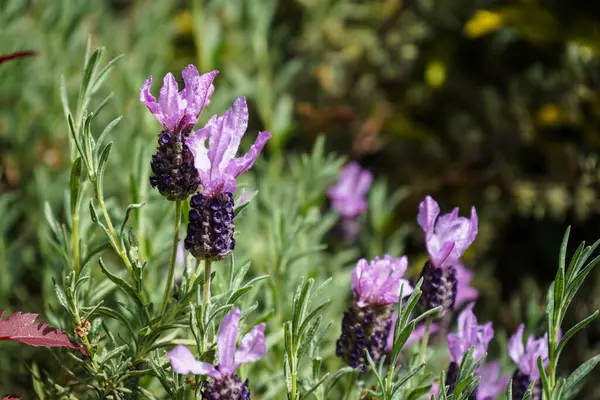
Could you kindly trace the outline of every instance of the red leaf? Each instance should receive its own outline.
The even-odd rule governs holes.
[[[28,345],[37,347],[41,346],[54,347],[67,347],[77,350],[87,356],[87,352],[80,345],[73,343],[63,331],[59,329],[49,327],[47,324],[35,323],[38,314],[26,313],[25,314],[18,312],[3,320],[4,310],[0,310],[0,341],[7,340],[17,341]]]
[[[9,397],[5,397],[1,400],[21,400],[21,398]]]

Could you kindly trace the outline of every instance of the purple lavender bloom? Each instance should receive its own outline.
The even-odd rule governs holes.
[[[537,400],[541,399],[542,386],[539,371],[537,367],[537,359],[541,356],[543,366],[547,367],[549,362],[548,355],[548,342],[547,333],[542,337],[537,339],[532,335],[528,336],[526,346],[523,345],[524,324],[520,324],[516,332],[510,339],[508,345],[509,357],[519,366],[513,377],[513,381],[512,390],[514,399],[521,399],[525,393],[531,381],[537,381],[533,389],[532,399]]]
[[[509,356],[518,366],[521,372],[532,379],[536,379],[540,377],[539,371],[537,367],[537,361],[538,357],[542,357],[543,366],[547,367],[549,362],[548,355],[548,342],[547,333],[541,338],[537,339],[532,335],[529,336],[525,347],[523,343],[524,324],[520,324],[514,335],[510,338],[508,346]]]
[[[352,219],[356,217],[367,210],[368,204],[366,197],[371,185],[373,177],[369,171],[361,168],[359,164],[355,162],[349,162],[342,170],[336,184],[330,187],[328,193],[333,207],[341,214],[343,218]]]
[[[494,361],[480,367],[477,372],[480,377],[480,381],[476,391],[476,400],[494,400],[505,390],[509,382],[510,378],[509,376],[500,374],[500,367],[498,361]]]
[[[234,202],[232,193],[236,188],[236,178],[251,167],[271,135],[269,132],[259,132],[257,140],[246,155],[239,158],[235,158],[239,145],[248,125],[248,111],[245,98],[240,96],[222,117],[213,116],[204,127],[191,135],[186,142],[194,156],[195,167],[202,185],[201,192],[191,198],[188,231],[184,246],[198,259],[219,260],[228,255],[235,248],[234,231]],[[209,148],[205,148],[207,139]]]
[[[233,400],[250,399],[248,387],[248,380],[242,383],[240,378],[235,372],[241,364],[257,361],[266,354],[266,343],[264,335],[265,323],[258,325],[242,338],[240,346],[236,348],[236,339],[239,332],[239,325],[241,314],[240,309],[236,308],[227,314],[222,322],[218,333],[217,344],[219,363],[216,367],[208,363],[196,360],[190,350],[181,344],[168,353],[173,370],[177,373],[184,374],[192,373],[198,375],[208,375],[209,377],[202,394],[204,400],[229,399]]]
[[[352,272],[352,287],[359,307],[364,307],[367,305],[372,305],[383,306],[397,303],[401,288],[403,296],[412,294],[413,289],[407,280],[401,278],[406,271],[408,264],[406,256],[398,258],[393,258],[389,255],[385,255],[383,259],[376,257],[373,261],[369,262],[365,259],[360,259]]]
[[[474,350],[473,356],[474,360],[479,360],[487,351],[488,344],[494,336],[494,332],[491,321],[483,325],[479,325],[476,317],[472,310],[474,304],[470,304],[465,310],[461,312],[458,318],[458,333],[448,335],[448,342],[449,356],[452,362],[460,365],[464,355],[472,346]]]
[[[415,343],[419,342],[423,338],[425,331],[425,323],[422,323],[415,326],[415,328],[405,343],[404,348],[408,347]],[[394,338],[395,326],[397,319],[397,313],[393,312],[390,318],[391,320],[391,326],[389,334],[387,340],[386,351],[391,352],[393,348],[393,342]],[[439,331],[440,327],[437,323],[433,322],[430,327],[430,334],[434,334]]]
[[[475,239],[478,229],[478,218],[476,212],[475,207],[471,207],[471,215],[470,219],[458,216],[459,208],[455,208],[451,213],[439,216],[440,210],[439,206],[436,201],[428,195],[419,206],[418,222],[426,235],[426,243],[430,258],[431,263],[436,267],[450,267],[454,266],[462,255]]]
[[[472,271],[464,266],[459,260],[454,266],[456,270],[457,286],[457,291],[455,303],[456,308],[460,307],[462,304],[475,301],[479,296],[478,290],[470,286],[470,282],[472,281],[474,275]]]
[[[455,334],[448,334],[448,345],[449,355],[451,362],[446,373],[446,381],[449,386],[449,393],[453,393],[458,375],[459,367],[467,351],[472,347],[474,348],[473,357],[475,361],[480,359],[485,355],[489,343],[494,336],[494,332],[491,321],[483,325],[478,325],[478,321],[472,310],[474,304],[470,304],[466,309],[461,312],[458,318],[458,332]]]
[[[441,317],[455,308],[458,288],[458,271],[456,266],[460,257],[474,240],[477,234],[478,221],[475,208],[472,206],[470,219],[458,216],[459,209],[455,208],[451,213],[439,216],[440,210],[438,204],[428,195],[419,206],[418,222],[426,234],[426,244],[430,258],[424,267],[421,275],[423,279],[421,303],[426,310],[441,306],[443,310],[437,315]]]
[[[199,184],[199,177],[194,165],[193,154],[185,143],[185,137],[189,134],[196,123],[199,115],[203,108],[209,104],[211,95],[215,91],[212,82],[219,71],[213,71],[201,76],[194,65],[189,65],[182,71],[185,87],[180,93],[175,77],[170,72],[165,76],[158,103],[149,91],[152,84],[152,75],[140,89],[140,99],[156,117],[163,126],[163,131],[159,133],[157,152],[153,155],[151,163],[152,175],[150,179],[151,185],[159,190],[159,192],[169,200],[184,200],[190,195],[197,191]]]
[[[190,64],[181,72],[186,87],[180,92],[175,77],[170,72],[163,78],[163,85],[160,90],[159,103],[150,92],[152,84],[152,75],[148,78],[140,90],[140,101],[145,104],[163,126],[165,131],[171,133],[189,133],[196,124],[200,113],[209,103],[214,90],[212,83],[218,73],[217,69],[201,76],[195,66]]]
[[[194,156],[195,166],[199,173],[202,187],[201,193],[207,197],[213,197],[220,193],[233,193],[236,188],[236,178],[252,167],[260,152],[271,136],[269,132],[259,132],[257,140],[246,155],[239,158],[235,158],[242,138],[246,131],[248,123],[248,108],[244,97],[239,97],[230,109],[221,117],[213,116],[202,129],[198,130],[189,137],[186,142]],[[207,139],[209,148],[205,147]]]
[[[408,281],[402,278],[408,263],[406,257],[394,258],[386,254],[383,259],[377,258],[370,262],[364,259],[359,260],[352,273],[352,285],[354,293],[354,303],[344,313],[342,324],[342,333],[336,344],[336,354],[354,368],[361,367],[361,371],[365,372],[368,365],[364,351],[368,351],[372,359],[376,362],[384,355],[392,323],[390,305],[398,302],[401,290],[403,295],[409,295],[413,290]]]

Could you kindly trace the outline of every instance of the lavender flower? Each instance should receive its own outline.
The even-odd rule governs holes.
[[[459,308],[462,304],[470,302],[475,301],[479,296],[478,290],[470,286],[470,282],[472,281],[474,275],[472,271],[464,266],[459,260],[454,266],[456,270],[457,286],[457,291],[455,303],[455,308]]]
[[[456,265],[460,257],[474,240],[477,234],[478,219],[475,208],[472,206],[470,219],[458,216],[459,209],[455,208],[451,213],[439,216],[440,210],[438,204],[428,195],[419,206],[418,222],[426,234],[426,244],[430,258],[424,267],[421,275],[423,279],[421,303],[426,310],[441,306],[443,307],[438,317],[444,316],[446,312],[453,310],[455,305],[458,285]]]
[[[356,217],[367,210],[368,205],[366,197],[371,185],[373,177],[369,171],[361,168],[359,164],[355,162],[350,162],[342,169],[337,183],[330,188],[328,192],[333,207],[345,218],[351,219]]]
[[[518,369],[513,376],[513,399],[521,399],[527,389],[528,386],[532,380],[537,380],[533,393],[532,399],[541,399],[541,385],[540,374],[537,365],[537,359],[541,356],[543,366],[547,367],[549,362],[548,355],[548,342],[547,333],[542,337],[537,339],[532,335],[528,336],[526,346],[523,345],[524,324],[520,324],[516,332],[510,339],[508,345],[509,357],[518,365]]]
[[[193,156],[184,140],[189,134],[196,123],[200,113],[209,103],[214,89],[212,82],[219,71],[213,71],[201,76],[194,65],[188,65],[182,72],[185,88],[180,92],[174,76],[170,72],[165,76],[160,91],[159,101],[149,92],[152,84],[152,75],[148,78],[140,90],[140,99],[148,108],[163,126],[163,131],[159,133],[157,153],[153,155],[151,164],[152,174],[150,181],[151,185],[157,188],[161,194],[169,200],[183,200],[196,191],[199,185],[198,173],[194,167]]]
[[[470,304],[465,310],[461,312],[458,318],[458,333],[448,335],[448,342],[449,356],[452,362],[460,365],[464,354],[473,346],[474,350],[473,356],[474,360],[480,359],[487,351],[488,344],[494,336],[494,332],[491,321],[483,325],[479,325],[476,317],[472,310],[474,304]]]
[[[383,259],[376,257],[373,261],[369,262],[365,259],[360,259],[352,272],[351,281],[358,307],[364,307],[368,305],[383,306],[397,303],[401,288],[403,295],[410,295],[413,289],[407,280],[401,278],[407,270],[408,263],[406,256],[394,259],[389,255],[385,255]]]
[[[478,360],[485,355],[489,343],[494,336],[494,332],[491,321],[483,325],[478,325],[478,321],[472,310],[474,304],[470,304],[465,310],[461,312],[458,318],[458,333],[448,335],[448,347],[451,363],[448,368],[446,381],[450,388],[450,393],[453,392],[456,381],[459,368],[465,354],[471,347],[474,347],[473,356],[474,360]]]
[[[329,197],[333,208],[339,212],[342,218],[336,228],[343,238],[350,241],[354,241],[358,235],[359,231],[359,222],[357,217],[366,211],[368,207],[366,196],[370,188],[373,179],[372,175],[368,170],[362,169],[358,163],[354,162],[349,162],[342,170],[338,180],[328,191]]]
[[[236,349],[236,339],[239,332],[239,323],[241,316],[240,310],[236,308],[225,316],[218,333],[217,344],[219,363],[216,367],[208,363],[196,360],[190,350],[181,344],[168,353],[173,370],[177,373],[184,374],[192,373],[198,375],[205,375],[209,376],[202,393],[202,399],[207,400],[228,399],[233,400],[250,399],[247,380],[242,383],[241,379],[235,372],[241,364],[257,361],[266,354],[266,344],[264,335],[265,323],[256,326],[242,338],[240,346]]]
[[[194,157],[195,166],[202,186],[201,192],[192,198],[188,229],[185,246],[196,258],[212,260],[222,259],[235,248],[234,232],[233,193],[236,188],[236,178],[251,167],[271,135],[269,132],[259,132],[256,142],[243,157],[235,158],[239,145],[248,125],[248,111],[245,98],[240,96],[222,117],[213,116],[204,127],[191,135],[186,141]],[[208,148],[205,146],[208,139]]]
[[[475,400],[495,400],[506,388],[511,377],[500,374],[500,367],[498,361],[494,361],[480,367],[477,372],[480,377],[480,381],[475,393],[476,393]]]
[[[336,354],[354,368],[361,367],[362,371],[366,371],[367,362],[364,352],[368,351],[372,359],[377,362],[385,352],[392,321],[390,317],[391,312],[389,305],[397,303],[402,288],[403,295],[409,295],[413,290],[408,281],[402,278],[408,263],[406,257],[394,258],[386,254],[383,259],[377,258],[370,262],[364,259],[359,260],[352,273],[352,285],[354,293],[354,304],[345,311],[342,323],[342,333],[336,344]]]

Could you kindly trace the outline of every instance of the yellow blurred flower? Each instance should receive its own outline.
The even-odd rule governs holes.
[[[503,25],[504,21],[503,16],[499,13],[486,10],[478,10],[469,21],[465,24],[464,29],[465,34],[471,38],[475,38],[483,36],[498,30]]]
[[[435,60],[428,63],[425,72],[425,80],[428,85],[435,88],[438,88],[444,84],[446,77],[446,70],[445,66],[440,60]]]
[[[538,123],[544,126],[555,126],[561,122],[561,112],[558,106],[554,104],[546,104],[539,109],[537,113],[537,118]]]
[[[194,21],[191,12],[188,10],[184,10],[175,14],[174,19],[175,24],[179,33],[182,34],[191,34],[193,31],[193,27]]]

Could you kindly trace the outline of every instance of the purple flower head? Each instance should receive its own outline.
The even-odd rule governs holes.
[[[478,325],[477,319],[472,310],[474,304],[471,304],[458,316],[458,333],[448,335],[448,342],[449,356],[452,362],[460,365],[464,355],[471,347],[475,347],[473,355],[475,361],[479,359],[487,352],[488,345],[494,335],[494,332],[491,321],[483,325]]]
[[[480,381],[476,391],[476,400],[495,400],[506,388],[511,377],[504,375],[500,375],[500,367],[498,361],[494,361],[480,367],[476,373],[481,377]]]
[[[413,344],[418,342],[423,338],[425,331],[425,322],[415,326],[415,328],[405,343],[403,348],[407,348]],[[397,313],[393,312],[390,318],[392,320],[390,332],[387,339],[386,351],[391,352],[393,348],[393,344],[394,336],[395,326],[397,319]],[[430,327],[430,334],[434,334],[439,331],[439,324],[433,322]]]
[[[439,216],[440,209],[436,201],[428,195],[419,206],[419,213],[417,219],[419,224],[426,234],[426,243],[431,263],[436,267],[448,267],[453,266],[472,243],[477,235],[478,225],[478,220],[475,207],[471,207],[471,215],[470,219],[458,216],[459,209],[455,208],[451,213]]]
[[[200,75],[195,66],[190,64],[181,72],[185,85],[184,89],[180,92],[176,79],[170,72],[163,78],[163,85],[160,90],[159,102],[150,92],[152,84],[152,75],[147,79],[140,90],[140,101],[145,104],[163,126],[164,130],[171,133],[188,133],[196,124],[200,113],[209,103],[214,90],[212,82],[219,71],[213,71]]]
[[[233,375],[237,369],[242,364],[259,360],[266,352],[266,344],[264,335],[265,325],[264,323],[257,325],[247,334],[242,338],[240,347],[236,348],[236,340],[239,329],[239,323],[241,316],[240,310],[236,308],[226,315],[220,326],[218,334],[217,343],[219,363],[217,367],[205,362],[196,360],[190,350],[186,347],[182,345],[176,346],[168,355],[170,359],[173,370],[177,373],[184,374],[192,373],[198,375],[207,375],[217,380],[225,379]]]
[[[547,333],[542,337],[537,339],[532,335],[528,336],[526,346],[523,345],[524,324],[520,324],[516,332],[510,339],[508,345],[509,357],[518,365],[521,372],[526,375],[532,380],[539,378],[539,371],[537,367],[537,359],[541,356],[543,366],[546,368],[549,362],[548,355],[548,342]]]
[[[330,188],[328,192],[333,208],[337,210],[344,218],[354,218],[367,210],[368,205],[366,197],[372,182],[373,176],[368,170],[362,169],[358,163],[354,162],[350,162],[341,171],[338,181]]]
[[[401,279],[407,268],[408,262],[406,256],[398,258],[393,258],[386,254],[383,259],[376,257],[373,261],[369,262],[365,259],[360,259],[352,272],[351,280],[354,293],[359,307],[364,307],[367,305],[377,305],[382,306],[397,303],[401,288],[403,295],[409,295],[414,291],[412,287],[406,279]]]
[[[455,308],[459,308],[462,304],[474,301],[479,297],[478,290],[470,286],[470,282],[472,281],[473,277],[473,272],[469,269],[464,266],[459,260],[454,266],[456,270],[457,284],[457,293],[455,303]]]
[[[202,129],[197,130],[185,141],[194,155],[195,166],[198,171],[203,188],[202,193],[208,197],[212,197],[223,192],[234,192],[236,188],[236,178],[251,167],[254,163],[263,147],[271,136],[270,132],[259,132],[257,140],[246,155],[239,158],[235,158],[242,138],[246,131],[248,123],[248,111],[245,97],[239,97],[230,109],[226,111],[222,117],[213,116]],[[208,148],[205,146],[208,139]]]

